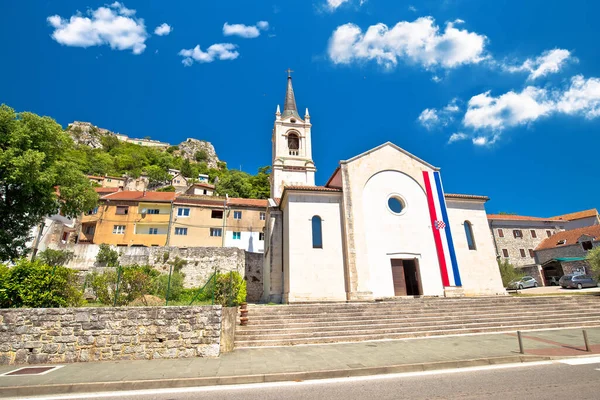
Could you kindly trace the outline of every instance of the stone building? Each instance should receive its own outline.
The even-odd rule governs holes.
[[[594,248],[600,246],[600,225],[595,225],[560,232],[544,240],[536,247],[535,252],[536,263],[541,266],[545,280],[547,280],[551,277],[559,277],[566,274],[577,273],[590,273],[589,265],[585,259],[589,251]]]
[[[448,296],[505,294],[500,277],[484,205],[488,198],[484,196],[444,194],[439,169],[389,142],[340,163],[325,186],[315,186],[314,179],[315,166],[312,159],[310,116],[307,111],[303,120],[298,114],[291,80],[289,76],[283,114],[277,106],[272,139],[273,170],[266,228],[263,301],[280,302],[368,300],[398,296]]]
[[[489,214],[487,217],[494,244],[497,257],[503,260],[506,260],[516,267],[532,266],[536,264],[534,251],[539,244],[556,233],[565,229],[565,221],[554,219],[556,218],[544,218],[514,215],[494,214]]]

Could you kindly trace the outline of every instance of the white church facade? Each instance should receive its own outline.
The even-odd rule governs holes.
[[[357,301],[381,299],[399,296],[468,296],[505,294],[499,272],[484,205],[488,198],[484,196],[448,194],[444,192],[439,169],[389,142],[340,163],[325,186],[315,186],[315,165],[312,159],[310,116],[307,109],[303,119],[298,113],[291,81],[289,76],[283,113],[277,108],[272,140],[273,168],[265,237],[263,279],[264,285],[263,302]]]

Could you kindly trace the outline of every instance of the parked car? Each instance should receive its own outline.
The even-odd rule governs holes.
[[[556,276],[552,276],[548,278],[547,279],[547,286],[559,286],[559,283],[560,277]]]
[[[598,282],[593,278],[589,275],[580,275],[568,274],[560,278],[559,283],[562,288],[574,288],[581,289],[585,287],[598,287]]]
[[[534,278],[530,276],[524,276],[524,277],[516,279],[515,279],[508,284],[508,289],[522,289],[526,288],[537,287],[538,283],[535,278]]]

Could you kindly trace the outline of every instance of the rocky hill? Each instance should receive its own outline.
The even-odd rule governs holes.
[[[209,142],[191,138],[189,138],[178,145],[178,155],[191,161],[206,162],[209,168],[217,168],[217,164],[219,160],[213,145]]]
[[[122,141],[134,144],[156,148],[166,151],[172,144],[153,140],[149,138],[140,139],[130,138],[126,135],[112,132],[106,129],[100,128],[88,122],[75,121],[67,126],[66,132],[70,134],[75,143],[87,146],[93,148],[103,148],[101,138],[106,135],[112,135]],[[209,168],[217,168],[217,164],[219,160],[213,145],[209,142],[191,138],[177,145],[177,149],[173,153],[192,162],[205,162]]]

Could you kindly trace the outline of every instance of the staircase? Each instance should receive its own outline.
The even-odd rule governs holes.
[[[300,304],[296,305],[248,305],[249,325],[236,327],[235,340],[236,348],[264,346],[286,346],[302,344],[316,344],[447,335],[541,329],[600,326],[600,296],[557,296],[545,297],[428,298],[410,298],[381,302]]]

